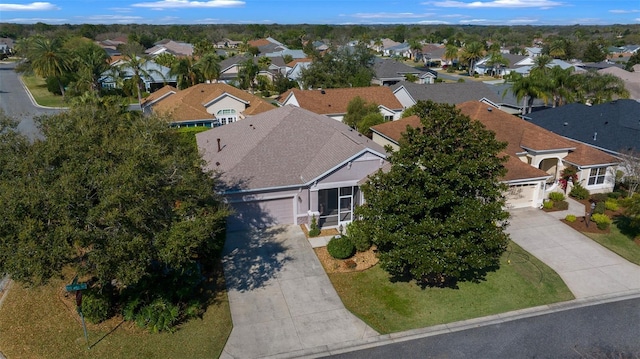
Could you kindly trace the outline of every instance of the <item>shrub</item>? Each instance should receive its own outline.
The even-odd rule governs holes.
[[[552,200],[548,200],[543,202],[543,208],[546,209],[552,209],[554,206],[554,202]]]
[[[370,237],[364,227],[362,227],[366,225],[361,221],[356,220],[348,225],[346,229],[347,235],[355,247],[357,251],[362,252],[367,251],[372,246],[372,242]]]
[[[601,214],[596,213],[591,216],[591,220],[595,222],[597,226],[598,229],[603,230],[608,229],[611,223],[611,220],[607,215]]]
[[[575,183],[569,194],[569,196],[579,200],[583,200],[588,198],[589,196],[589,191],[585,188],[579,183]]]
[[[569,204],[567,201],[561,200],[563,201],[554,202],[553,208],[557,210],[566,210],[569,208]]]
[[[594,209],[593,214],[604,214],[605,212],[605,203],[603,202],[597,202]]]
[[[310,227],[309,234],[310,237],[314,237],[318,236],[321,232],[320,228],[318,227],[317,220],[315,215],[313,215],[311,221]]]
[[[607,200],[609,198],[607,193],[599,193],[591,195],[591,199],[595,201],[596,202],[603,202]]]
[[[571,223],[575,222],[577,218],[576,217],[575,215],[570,214],[565,217],[565,219],[566,221]]]
[[[101,294],[95,290],[88,290],[83,293],[81,309],[84,316],[88,321],[94,324],[102,322],[110,317],[111,302],[108,296]]]
[[[613,199],[608,199],[604,202],[605,204],[605,208],[608,210],[613,211],[617,211],[619,207],[617,200]]]
[[[145,328],[154,333],[166,331],[170,332],[174,331],[174,326],[179,318],[179,310],[178,306],[171,303],[167,300],[163,298],[158,298],[151,303],[140,308],[139,312],[135,314],[135,320],[138,326]]]
[[[345,259],[350,257],[355,253],[355,248],[352,242],[348,237],[343,235],[344,236],[338,236],[332,237],[327,245],[327,250],[329,254],[333,257],[337,259]]]
[[[618,199],[622,197],[622,193],[620,192],[615,191],[607,194],[609,199]]]
[[[553,192],[549,194],[549,199],[555,202],[557,202],[564,201],[565,197],[563,193],[557,192]]]

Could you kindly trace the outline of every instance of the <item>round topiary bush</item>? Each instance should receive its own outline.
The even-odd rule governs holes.
[[[565,217],[565,219],[566,221],[572,223],[576,221],[577,217],[574,215],[570,214]]]
[[[345,259],[351,257],[355,252],[355,248],[352,242],[348,237],[343,235],[344,236],[338,236],[332,237],[327,245],[327,250],[330,255],[334,258],[339,259]]]
[[[611,219],[606,215],[604,214],[600,214],[596,213],[591,216],[591,220],[595,222],[597,226],[597,228],[601,230],[605,230],[609,227],[611,223]]]

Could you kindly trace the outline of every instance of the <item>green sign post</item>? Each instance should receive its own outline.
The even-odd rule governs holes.
[[[83,330],[88,349],[92,348],[89,344],[88,335],[84,318],[81,308],[82,302],[82,292],[80,291],[87,289],[87,283],[77,283],[77,275],[73,280],[71,284],[65,286],[65,290],[68,292],[75,292],[76,298],[77,311],[80,316],[83,327]]]

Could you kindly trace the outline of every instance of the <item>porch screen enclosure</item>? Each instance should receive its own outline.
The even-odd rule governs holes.
[[[341,224],[345,225],[353,220],[353,209],[358,204],[359,200],[357,195],[358,191],[358,187],[353,187],[344,187],[321,190],[318,191],[318,209],[320,214],[318,223],[320,227],[337,226]]]

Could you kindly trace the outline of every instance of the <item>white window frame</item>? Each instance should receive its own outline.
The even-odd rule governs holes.
[[[606,179],[607,169],[607,167],[593,167],[595,168],[591,168],[589,173],[588,180],[587,182],[589,186],[600,185],[604,184]]]

